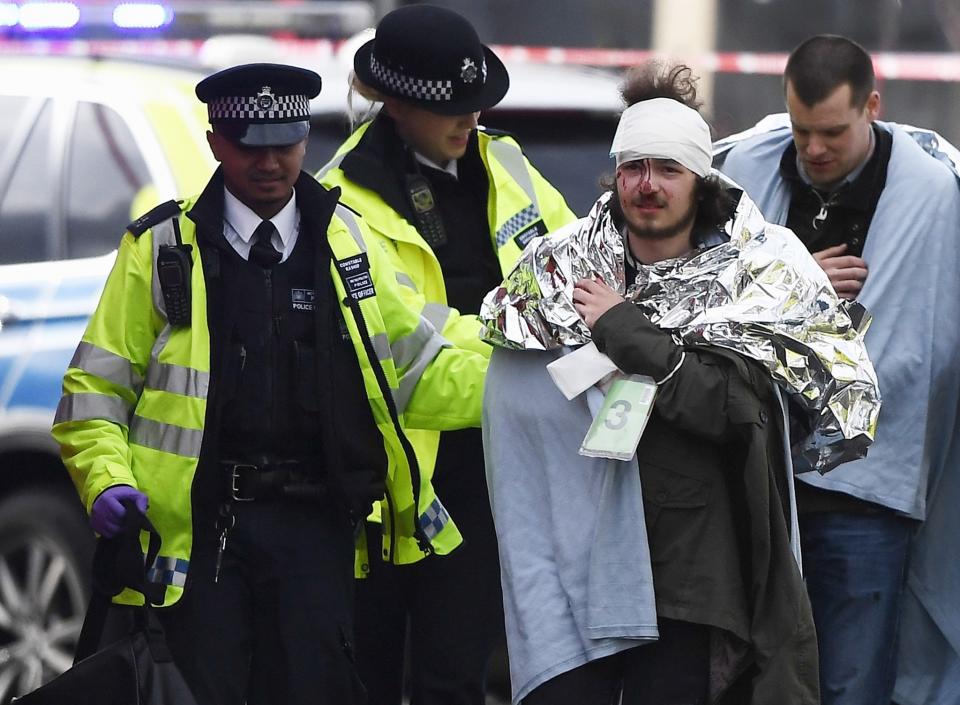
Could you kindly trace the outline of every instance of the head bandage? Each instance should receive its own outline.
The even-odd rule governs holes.
[[[712,158],[712,144],[708,125],[697,111],[675,100],[664,98],[656,98],[637,103],[627,108],[621,116],[611,147],[610,154],[615,157],[617,166],[627,162],[647,158],[672,159],[699,176],[704,177],[710,173]]]

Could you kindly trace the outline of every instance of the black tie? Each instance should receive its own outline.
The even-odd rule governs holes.
[[[258,225],[253,234],[253,243],[250,251],[249,260],[264,268],[268,268],[278,263],[281,259],[281,255],[272,245],[271,240],[274,233],[278,231],[271,221],[265,220]]]

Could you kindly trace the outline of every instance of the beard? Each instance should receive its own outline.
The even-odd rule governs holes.
[[[650,240],[667,240],[689,228],[695,220],[697,213],[697,203],[693,202],[681,216],[673,221],[659,226],[650,226],[639,222],[635,222],[624,215],[624,220],[630,233],[639,239]]]
[[[658,226],[651,226],[631,219],[623,211],[618,188],[615,183],[612,188],[613,196],[610,201],[615,220],[622,226],[626,226],[627,230],[636,237],[643,240],[668,240],[689,227],[695,222],[698,212],[698,202],[693,200],[686,211],[674,221]]]

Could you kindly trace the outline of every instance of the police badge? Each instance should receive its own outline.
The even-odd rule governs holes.
[[[461,79],[466,83],[472,83],[477,78],[478,72],[475,62],[469,58],[464,58],[461,70]]]
[[[274,108],[276,100],[271,88],[268,86],[263,86],[256,97],[256,104],[259,110],[265,112]]]

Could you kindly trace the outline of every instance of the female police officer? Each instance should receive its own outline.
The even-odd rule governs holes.
[[[353,703],[362,700],[351,652],[355,524],[374,498],[388,497],[385,554],[408,539],[426,551],[455,532],[403,434],[402,419],[434,429],[477,425],[484,358],[473,352],[450,350],[429,323],[402,302],[395,276],[378,247],[366,248],[366,225],[301,169],[309,125],[309,99],[320,91],[320,77],[312,72],[281,65],[258,64],[229,68],[198,84],[197,96],[207,104],[212,130],[206,137],[220,166],[199,198],[161,206],[129,226],[98,306],[64,379],[64,393],[53,428],[67,466],[100,534],[117,531],[125,497],[145,506],[164,541],[151,575],[167,586],[162,617],[174,657],[200,701],[211,705]],[[127,590],[118,600],[134,603],[139,596]]]
[[[327,187],[341,187],[343,202],[361,213],[397,270],[406,294],[443,335],[459,346],[488,352],[478,338],[478,324],[475,315],[485,294],[499,283],[529,240],[575,219],[559,193],[530,165],[513,137],[477,127],[478,112],[500,102],[510,83],[504,66],[489,48],[481,44],[473,27],[455,12],[426,4],[395,9],[380,21],[374,38],[356,51],[354,89],[383,106],[376,117],[352,134],[318,176]],[[486,662],[503,625],[497,554],[486,490],[480,432],[474,430],[452,433],[418,432],[411,435],[424,473],[436,465],[436,488],[464,536],[464,545],[448,556],[432,556],[411,566],[391,567],[374,560],[370,578],[358,586],[357,646],[359,669],[376,705],[400,705],[406,625],[410,618],[413,705],[478,705],[484,702],[483,684]]]

